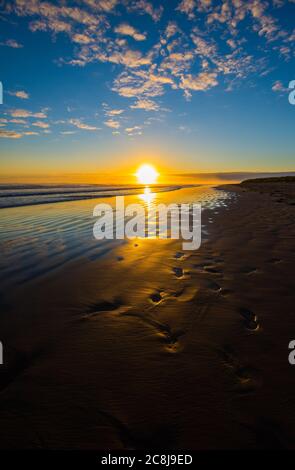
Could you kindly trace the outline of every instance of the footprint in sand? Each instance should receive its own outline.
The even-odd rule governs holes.
[[[169,352],[175,352],[179,351],[179,344],[178,339],[185,334],[185,330],[178,330],[172,331],[171,327],[167,323],[162,323],[156,318],[151,315],[147,315],[146,312],[141,313],[131,310],[125,314],[131,316],[136,317],[146,324],[153,328],[158,336],[162,339],[161,340],[166,345],[165,349]]]
[[[257,271],[259,270],[255,267],[246,266],[242,268],[241,271],[242,274],[250,275],[251,274],[259,272]]]
[[[194,268],[203,272],[206,272],[212,274],[216,274],[220,275],[222,274],[222,270],[214,264],[211,262],[203,262],[205,263],[195,264],[193,266]]]
[[[245,324],[246,328],[253,331],[257,331],[259,329],[259,325],[257,316],[251,311],[245,308],[240,308],[239,312],[240,314],[244,319]]]
[[[160,292],[155,292],[150,295],[150,300],[155,304],[156,304],[160,303],[163,299],[163,298]]]
[[[180,329],[178,330],[172,331],[170,327],[167,325],[166,327],[161,330],[159,334],[161,335],[163,341],[166,345],[166,350],[169,352],[175,353],[175,352],[179,351],[179,344],[178,339],[185,334],[185,331]]]
[[[262,385],[262,381],[260,375],[257,370],[249,366],[247,366],[241,363],[236,354],[231,347],[227,346],[220,351],[220,355],[223,363],[226,368],[232,373],[235,383],[234,387],[237,393],[241,394],[245,394],[253,392]]]
[[[194,299],[198,290],[198,289],[192,286],[186,286],[172,293],[172,298],[176,299],[177,301],[184,302],[188,302]]]
[[[210,290],[212,290],[216,292],[221,292],[222,290],[221,286],[217,283],[214,281],[210,280],[206,280],[206,284],[205,287]]]
[[[119,300],[115,300],[114,302],[107,301],[103,301],[96,303],[91,304],[81,317],[82,320],[89,319],[98,315],[102,313],[106,313],[110,312],[117,313],[122,313],[130,308],[130,307],[127,306],[122,304],[123,303]]]
[[[182,278],[184,275],[183,269],[179,267],[173,267],[173,269],[172,269],[174,273],[177,278]]]
[[[209,273],[214,274],[221,274],[221,270],[215,267],[208,266],[204,266],[204,270]]]
[[[177,252],[176,254],[175,252],[174,258],[176,259],[180,259],[184,258],[185,254],[182,252]]]

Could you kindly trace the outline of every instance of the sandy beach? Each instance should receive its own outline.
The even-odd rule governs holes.
[[[135,240],[116,247],[110,254],[85,263],[74,259],[60,268],[9,291],[1,299],[3,314],[0,320],[1,340],[5,346],[5,362],[0,371],[0,448],[65,449],[282,449],[295,448],[295,368],[288,363],[288,343],[295,338],[294,287],[294,266],[295,206],[290,203],[290,191],[294,191],[294,182],[280,187],[280,197],[274,184],[269,182],[267,191],[264,186],[228,185],[222,188],[234,196],[227,205],[204,214],[204,222],[208,227],[208,236],[198,251],[183,252],[179,241]]]

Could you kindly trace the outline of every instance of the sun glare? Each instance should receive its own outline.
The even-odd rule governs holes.
[[[157,179],[158,175],[158,174],[154,167],[150,165],[147,164],[143,164],[137,171],[136,176],[139,183],[142,184],[147,185],[155,183]]]

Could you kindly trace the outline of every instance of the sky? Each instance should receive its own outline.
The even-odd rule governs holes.
[[[293,136],[295,119],[295,107],[288,102],[289,82],[294,79],[295,0],[221,0],[88,0],[48,2],[37,0],[16,0],[4,3],[0,17],[0,80],[3,85],[3,103],[0,107],[0,179],[13,181],[22,176],[33,179],[56,176],[67,179],[80,174],[82,180],[96,174],[97,180],[128,178],[142,162],[156,165],[161,174],[227,171],[287,171],[295,169]]]

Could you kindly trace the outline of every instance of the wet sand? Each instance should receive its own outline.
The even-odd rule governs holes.
[[[0,322],[1,340],[5,347],[5,364],[0,369],[0,448],[79,449],[266,449],[295,448],[295,367],[288,363],[288,343],[295,338],[294,286],[294,266],[295,206],[288,203],[288,197],[278,199],[267,191],[251,190],[234,185],[225,187],[238,196],[228,207],[213,211],[208,241],[196,252],[183,252],[179,241],[136,240],[119,247],[106,257],[85,265],[80,262],[69,263],[57,273],[52,273],[20,289],[16,298],[11,291],[2,302],[3,313]]]

